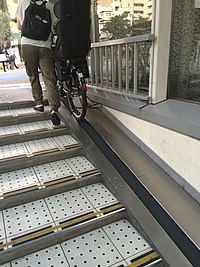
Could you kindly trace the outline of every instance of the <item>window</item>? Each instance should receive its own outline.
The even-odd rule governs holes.
[[[183,2],[183,7],[181,10],[179,7],[179,1],[175,0],[172,18],[171,36],[170,47],[169,71],[168,92],[168,97],[179,99],[200,103],[200,29],[199,25],[200,17],[200,8],[195,8],[194,3],[186,0],[182,0]],[[187,16],[184,15],[187,9]]]
[[[140,7],[144,7],[144,4],[140,3],[134,3],[134,6]]]
[[[136,10],[135,9],[134,14],[143,14],[145,12]]]

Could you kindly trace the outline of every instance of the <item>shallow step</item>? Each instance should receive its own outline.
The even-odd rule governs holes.
[[[18,170],[7,172],[0,174],[0,209],[4,209],[22,203],[43,197],[55,193],[65,190],[66,186],[69,189],[75,188],[80,185],[86,183],[86,179],[88,180],[87,183],[96,182],[100,180],[100,172],[84,155],[80,155],[75,157],[67,158],[61,160],[49,162],[44,164],[37,165],[27,168],[23,168]]]
[[[39,138],[52,137],[57,135],[61,135],[69,133],[69,127],[61,123],[61,125],[55,127],[52,123],[51,120],[42,120],[40,121],[35,121],[27,123],[16,124],[4,126],[0,126],[0,146],[8,144],[17,143],[34,139]]]
[[[96,266],[103,267],[110,266],[114,267],[155,266],[162,266],[161,259],[159,256],[150,246],[130,223],[127,219],[122,219],[108,224],[104,226],[89,232],[62,242],[18,259],[11,262],[11,267],[15,266],[22,267],[51,266],[60,267],[58,266],[79,267],[91,267]]]
[[[19,108],[21,107],[15,108],[10,108],[12,109],[7,108],[3,109],[0,109],[0,126],[15,124],[26,122],[30,122],[38,120],[50,119],[51,115],[50,112],[50,108],[49,106],[45,106],[45,111],[44,113],[40,113],[40,112],[34,110],[33,107],[27,106],[29,107],[25,107]]]
[[[97,183],[77,189],[65,192],[35,201],[4,210],[0,212],[1,241],[0,250],[0,263],[4,263],[14,258],[16,259],[16,253],[21,256],[26,254],[33,250],[37,251],[41,247],[47,247],[51,244],[65,239],[70,235],[68,230],[72,230],[74,235],[76,235],[91,228],[91,224],[96,228],[98,227],[98,223],[103,224],[108,220],[112,220],[117,217],[117,213],[124,211],[125,209],[122,204],[120,204],[113,194],[101,183]]]
[[[17,143],[5,145],[0,146],[0,163],[2,163],[11,160],[22,158],[32,157],[36,155],[51,153],[56,151],[60,151],[65,150],[72,148],[80,147],[81,145],[75,138],[70,135],[58,135],[60,136],[51,137],[36,139],[28,141]]]

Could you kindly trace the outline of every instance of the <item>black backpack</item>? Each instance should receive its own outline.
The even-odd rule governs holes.
[[[56,26],[56,32],[59,38],[60,46],[59,57],[67,59],[81,58],[85,58],[88,54],[90,46],[90,27],[91,23],[90,14],[91,0],[58,0],[54,6],[54,12],[57,17],[59,21]]]
[[[46,8],[46,1],[41,1],[44,2],[40,5],[39,5],[35,2],[38,0],[31,0],[30,4],[25,11],[25,17],[22,26],[22,36],[35,40],[41,40],[46,41],[48,38],[51,32],[51,25],[52,23],[50,10]]]

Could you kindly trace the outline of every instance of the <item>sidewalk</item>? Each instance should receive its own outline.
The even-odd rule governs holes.
[[[24,65],[21,64],[19,67],[19,69],[9,70],[6,72],[5,72],[2,70],[0,70],[0,88],[7,88],[11,86],[11,87],[16,86],[22,86],[22,84],[30,85],[30,83],[27,75],[26,72]]]

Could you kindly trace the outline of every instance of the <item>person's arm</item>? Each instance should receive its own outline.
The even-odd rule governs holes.
[[[22,26],[19,19],[17,17],[17,26],[18,30],[21,30],[22,28]]]

